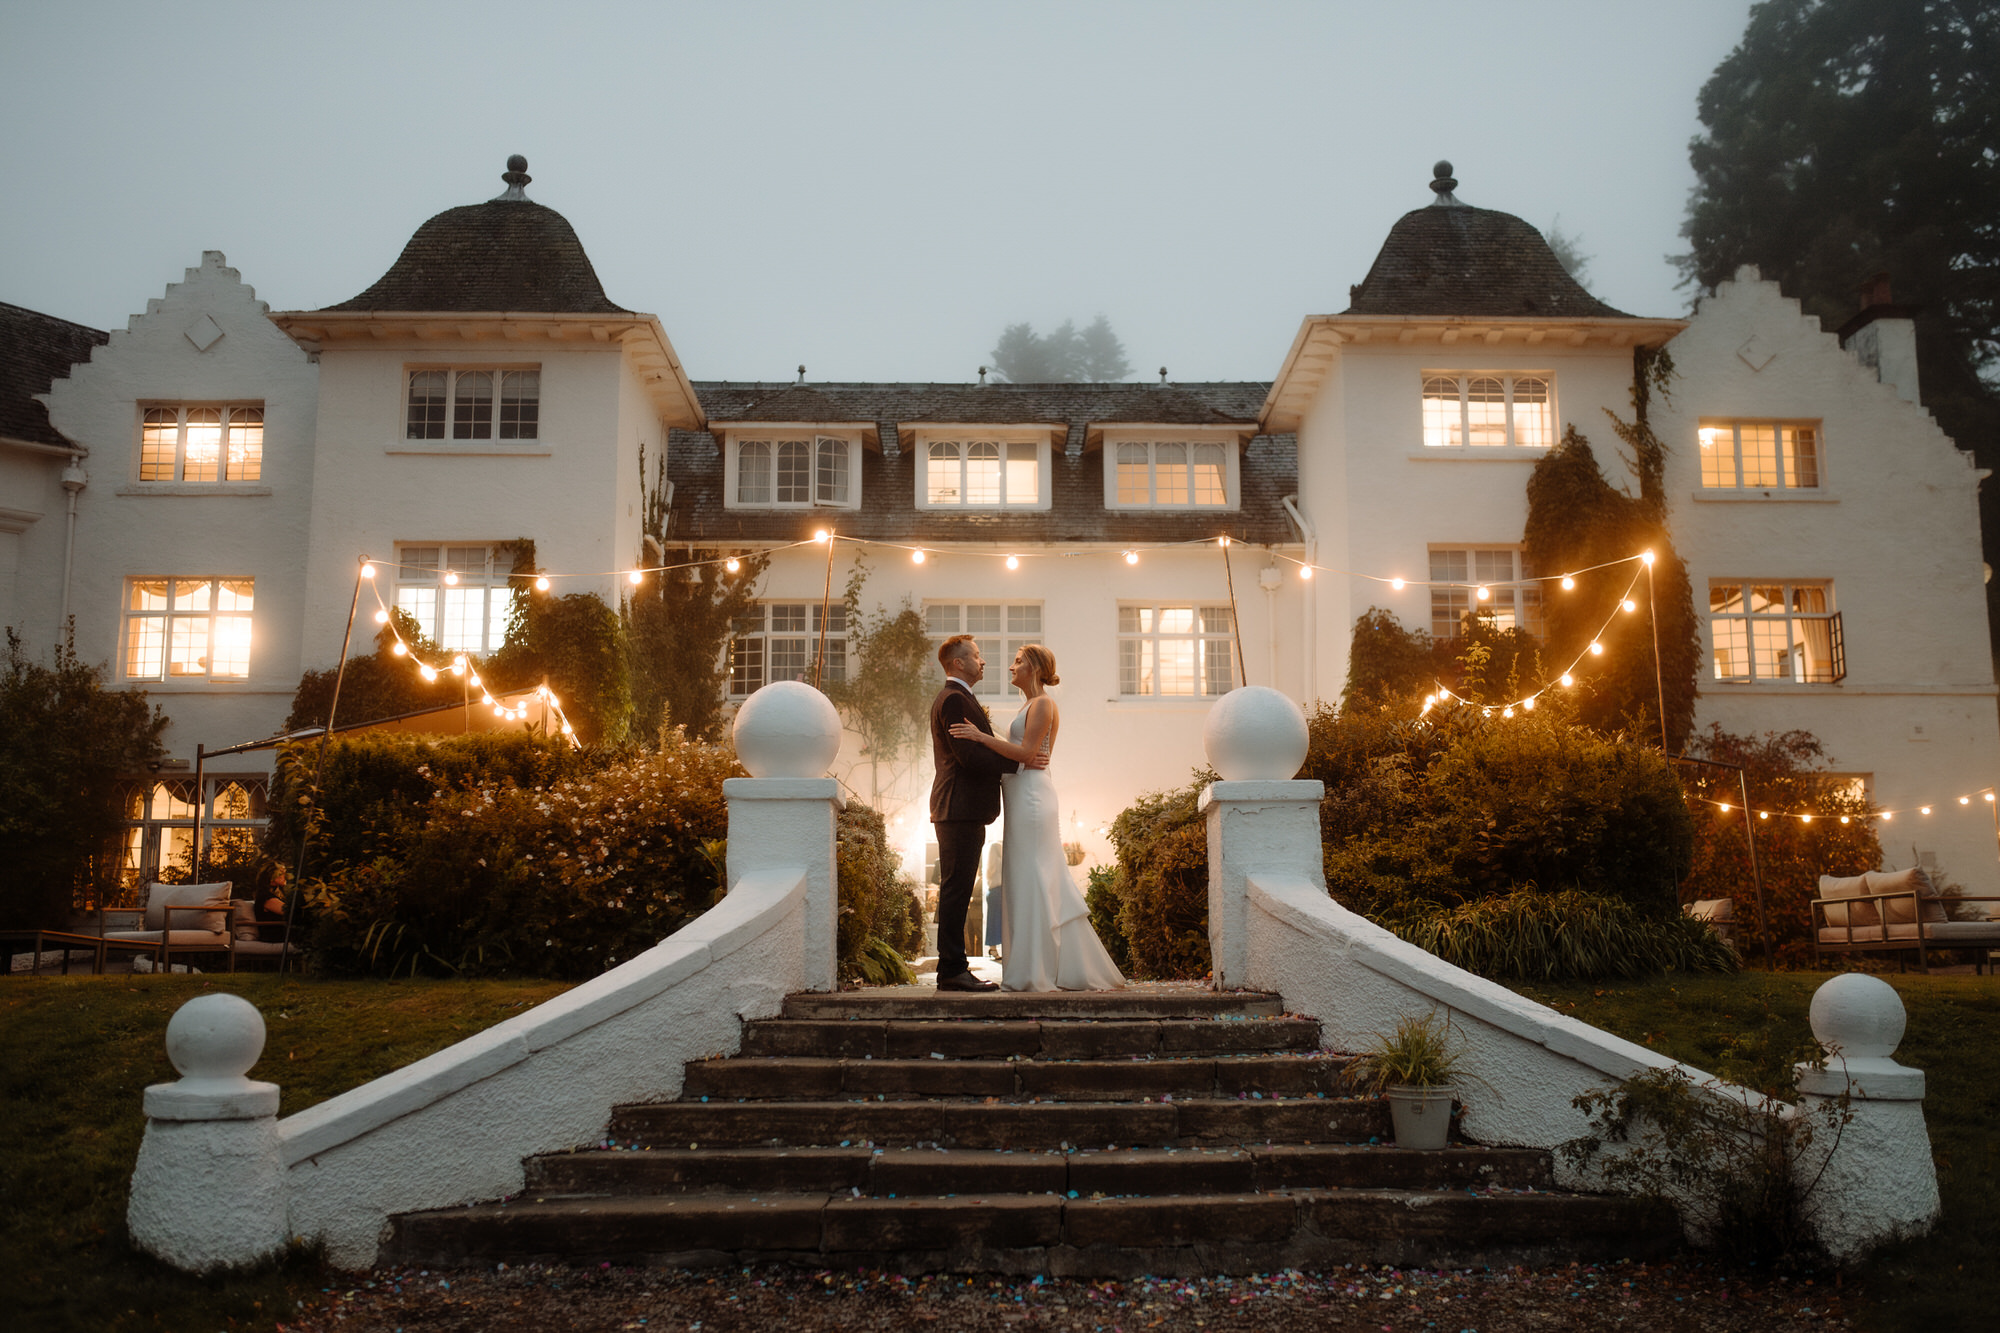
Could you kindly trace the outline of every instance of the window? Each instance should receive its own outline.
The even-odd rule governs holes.
[[[1127,441],[1110,445],[1115,461],[1115,488],[1113,503],[1119,506],[1184,507],[1226,507],[1229,502],[1229,446],[1219,441]]]
[[[773,602],[757,604],[749,613],[735,620],[729,654],[729,697],[745,698],[769,682],[788,680],[811,682],[824,625],[826,654],[824,684],[845,681],[846,655],[845,607],[838,603],[823,608],[820,603]]]
[[[1827,582],[1711,582],[1709,592],[1713,671],[1718,681],[1832,683],[1845,678],[1843,630],[1839,613],[1832,609],[1832,585]]]
[[[223,404],[206,406],[166,405],[143,408],[139,480],[143,482],[254,482],[260,480],[264,438],[264,407],[260,404]]]
[[[924,504],[931,507],[1034,507],[1041,503],[1044,444],[1034,441],[976,440],[932,440],[925,445]]]
[[[131,891],[159,879],[195,880],[194,838],[196,809],[195,784],[191,779],[143,780],[125,785],[118,798],[123,821],[119,853],[121,886]],[[202,812],[203,841],[207,844],[205,869],[218,879],[257,856],[257,843],[267,818],[267,787],[263,778],[207,776],[204,780],[206,806]],[[249,887],[239,881],[237,897],[249,897]]]
[[[425,545],[398,545],[395,605],[415,619],[420,632],[445,651],[483,654],[500,648],[505,638],[514,593],[509,582],[514,550],[510,545]]]
[[[986,665],[985,678],[972,689],[980,697],[1021,699],[1021,693],[1011,685],[1011,663],[1016,652],[1025,644],[1041,641],[1044,626],[1041,602],[926,602],[924,608],[926,631],[931,641],[931,676],[942,685],[942,669],[936,660],[936,652],[947,638],[960,633],[974,634]]]
[[[1426,447],[1547,447],[1555,443],[1551,379],[1541,376],[1432,374],[1424,377],[1422,398],[1423,442]]]
[[[748,439],[730,441],[735,468],[735,483],[730,492],[732,506],[785,507],[833,506],[855,507],[858,489],[854,484],[856,451],[854,442],[842,437],[818,436],[784,440]]]
[[[1121,696],[1220,696],[1233,688],[1231,619],[1228,605],[1127,604],[1117,610]]]
[[[405,438],[413,440],[488,440],[533,440],[538,438],[540,377],[538,368],[508,369],[482,368],[428,368],[409,371]]]
[[[1703,425],[1698,429],[1702,489],[1815,489],[1821,486],[1818,427],[1810,424],[1729,422]]]
[[[1441,641],[1462,637],[1467,613],[1476,609],[1490,612],[1497,629],[1520,628],[1540,638],[1545,636],[1545,618],[1540,586],[1523,552],[1513,548],[1433,548],[1430,553],[1432,637]],[[1489,595],[1483,602],[1477,595],[1479,587],[1485,587]]]
[[[129,579],[125,607],[125,677],[137,680],[241,679],[248,676],[252,634],[253,579],[161,577]]]

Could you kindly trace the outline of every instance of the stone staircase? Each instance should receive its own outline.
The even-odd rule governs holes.
[[[789,997],[781,1018],[748,1024],[741,1056],[690,1063],[680,1101],[614,1109],[610,1147],[529,1159],[523,1194],[503,1202],[396,1216],[384,1260],[442,1266],[538,1261],[679,1265],[780,1261],[816,1266],[1120,1277],[1236,1273],[1358,1262],[1455,1267],[1654,1256],[1679,1244],[1672,1213],[1628,1199],[1555,1192],[1547,1152],[1462,1145],[1431,1153],[1395,1149],[1379,1102],[1344,1095],[1344,1057],[1320,1051],[1318,1023],[1285,1015],[1279,996],[1148,985],[1113,994],[941,995],[920,987]]]

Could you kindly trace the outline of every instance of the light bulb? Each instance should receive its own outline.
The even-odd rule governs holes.
[[[1481,711],[1481,717],[1490,717],[1492,714],[1492,709],[1489,707],[1484,707]]]
[[[1644,564],[1649,567],[1655,563],[1655,557],[1654,552],[1649,549],[1641,553],[1641,559]]]
[[[1400,577],[1395,577],[1390,580],[1390,585],[1393,590],[1400,591],[1404,589],[1406,585],[1406,581]]]
[[[1932,812],[1932,807],[1927,805],[1920,807],[1920,813],[1927,816]]]
[[[361,577],[365,579],[373,579],[375,576],[375,568],[373,564],[369,562],[364,562],[361,566],[360,571]]]
[[[1124,561],[1129,566],[1137,565],[1139,557],[1136,551],[1126,551],[1124,554]]]
[[[1800,816],[1802,824],[1810,824],[1813,819],[1813,815],[1807,814]]]
[[[1962,806],[1971,804],[1969,797],[1961,796],[1958,800]]]
[[[1719,803],[1718,808],[1720,812],[1725,813],[1729,812],[1732,808],[1728,803],[1724,802],[1725,803]]]
[[[408,650],[405,644],[401,641],[397,640],[392,645],[391,651],[394,656],[403,656],[407,654]]]
[[[480,678],[475,671],[469,672],[469,685],[473,687],[481,687],[482,683]]]
[[[1984,795],[1985,800],[1990,803],[1994,802],[1996,798],[1994,793],[1989,792]]]
[[[925,551],[920,548],[913,551],[911,555],[912,563],[921,565],[926,562],[927,556]]]
[[[1427,706],[1432,705],[1436,700],[1436,695],[1426,695],[1423,702]]]
[[[573,730],[572,725],[565,721],[561,727],[561,734],[568,736],[573,735]]]
[[[1760,820],[1769,820],[1769,812],[1759,812],[1758,816]]]
[[[1301,565],[1300,570],[1300,578],[1303,580],[1309,580],[1313,577],[1311,565]]]
[[[493,710],[496,717],[505,718],[509,716],[508,710],[505,707],[495,704]]]
[[[1561,581],[1561,586],[1565,591],[1574,590],[1576,585],[1573,577],[1569,576],[1564,576]]]
[[[637,585],[641,583],[643,579],[643,571],[635,569],[628,574],[628,580],[630,584]]]
[[[1841,816],[1839,821],[1842,825],[1846,825],[1850,823],[1850,817],[1844,815]]]
[[[1602,655],[1605,650],[1601,642],[1593,641],[1590,645],[1590,653],[1595,656]]]
[[[732,557],[725,562],[725,568],[727,572],[734,573],[739,572],[742,564],[738,558]]]
[[[1892,812],[1885,811],[1880,813],[1880,818],[1885,821],[1888,821],[1892,819]]]
[[[378,609],[374,614],[375,622],[379,624],[386,624],[390,618],[389,613],[386,609]]]
[[[1536,699],[1533,697],[1529,697],[1522,702],[1522,708],[1526,711],[1533,711],[1536,706]]]
[[[1018,570],[1020,561],[1017,556],[1009,555],[1006,559],[1005,564],[1007,569],[1012,570]]]
[[[465,674],[465,667],[463,659],[461,658],[452,663],[449,669],[452,673],[461,676]]]
[[[1224,535],[1218,538],[1218,546],[1227,548],[1231,543],[1230,536]]]
[[[1573,685],[1574,681],[1572,675],[1565,673],[1558,678],[1560,684],[1565,687]]]
[[[1503,718],[1513,718],[1515,711],[1511,705],[1503,709],[1502,714]]]
[[[438,674],[436,670],[428,664],[425,664],[420,667],[420,673],[427,682],[435,681]]]
[[[1636,612],[1636,602],[1631,599],[1624,599],[1621,604],[1623,610],[1628,613]]]
[[[534,585],[535,590],[544,592],[548,591],[551,585],[548,577],[544,575],[536,577]]]
[[[828,541],[830,535],[828,530],[823,528],[815,531],[813,539],[815,543],[824,543]]]
[[[447,569],[444,573],[442,581],[448,586],[456,586],[459,581],[459,577],[455,571]]]
[[[1483,602],[1489,600],[1491,595],[1490,591],[1487,587],[1482,585],[1477,588],[1476,593],[1476,599]]]
[[[496,703],[494,699],[489,693],[483,693],[482,698],[483,705],[492,706]]]

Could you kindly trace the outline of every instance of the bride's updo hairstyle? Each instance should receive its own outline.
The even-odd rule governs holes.
[[[1052,686],[1059,684],[1055,660],[1052,652],[1041,644],[1030,643],[1022,646],[1020,650],[1034,669],[1043,686]]]

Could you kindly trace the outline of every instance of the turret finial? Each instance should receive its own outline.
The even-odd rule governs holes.
[[[501,177],[508,187],[501,195],[496,197],[496,201],[528,201],[523,188],[533,180],[527,173],[527,160],[521,154],[513,154],[507,160],[507,170]]]
[[[1459,202],[1453,193],[1458,183],[1452,176],[1453,168],[1448,160],[1439,160],[1433,166],[1434,178],[1429,186],[1437,196],[1433,206],[1458,206]]]

